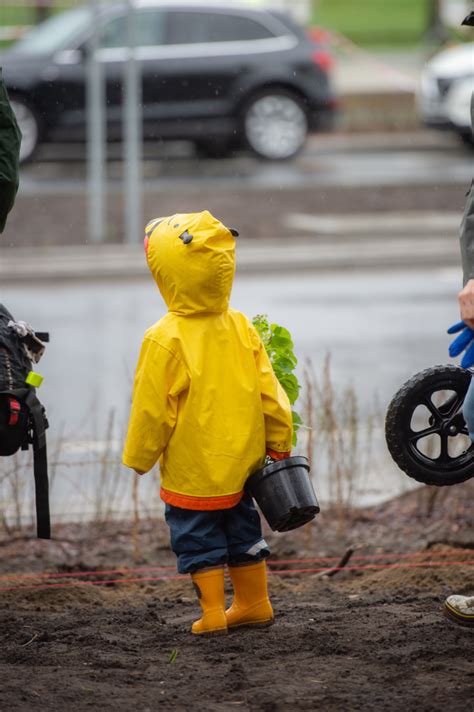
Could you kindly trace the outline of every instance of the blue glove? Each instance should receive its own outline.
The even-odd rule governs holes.
[[[461,354],[463,352],[465,352],[461,362],[461,366],[467,369],[474,365],[474,330],[466,326],[462,320],[449,328],[447,333],[450,334],[461,332],[451,344],[449,348],[449,355],[454,358]]]

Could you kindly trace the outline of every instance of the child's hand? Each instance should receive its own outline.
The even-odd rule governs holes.
[[[474,365],[474,330],[470,328],[462,321],[448,328],[448,334],[454,334],[461,332],[451,344],[449,348],[449,353],[451,357],[455,357],[459,355],[464,351],[464,355],[461,361],[461,366],[467,369]]]

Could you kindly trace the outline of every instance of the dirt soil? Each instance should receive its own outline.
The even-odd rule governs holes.
[[[142,521],[139,532],[128,522],[57,527],[54,542],[35,542],[30,531],[11,532],[0,540],[0,551],[5,555],[0,563],[0,710],[149,710],[315,710],[345,712],[352,710],[470,712],[474,697],[473,632],[442,617],[442,602],[449,593],[474,593],[474,536],[472,516],[474,481],[447,489],[424,488],[377,507],[353,511],[328,509],[307,527],[282,535],[267,533],[273,550],[269,570],[286,572],[270,575],[270,590],[276,616],[275,625],[267,629],[235,631],[226,636],[196,639],[188,630],[199,613],[188,578],[130,583],[126,579],[174,574],[173,569],[159,572],[144,569],[174,565],[164,522]],[[355,550],[345,569],[328,578],[316,571],[295,571],[332,566],[350,548]],[[83,581],[120,580],[120,584],[88,585]],[[88,574],[83,572],[133,568],[142,570]],[[52,580],[40,576],[44,571],[63,575]],[[80,585],[43,588],[51,582]],[[335,557],[329,561],[313,561],[318,557]]]

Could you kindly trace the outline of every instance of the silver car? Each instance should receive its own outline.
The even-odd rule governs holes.
[[[418,99],[419,108],[423,122],[429,127],[454,130],[467,143],[473,143],[470,108],[474,85],[474,41],[442,51],[427,62],[422,73]]]

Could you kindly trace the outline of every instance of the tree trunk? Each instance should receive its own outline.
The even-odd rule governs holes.
[[[442,44],[448,39],[449,33],[442,20],[441,13],[441,5],[444,0],[428,0],[428,21],[425,39],[432,43]]]
[[[38,24],[46,19],[49,15],[50,9],[45,3],[40,0],[36,0],[38,1],[34,4],[35,16],[35,23]]]

